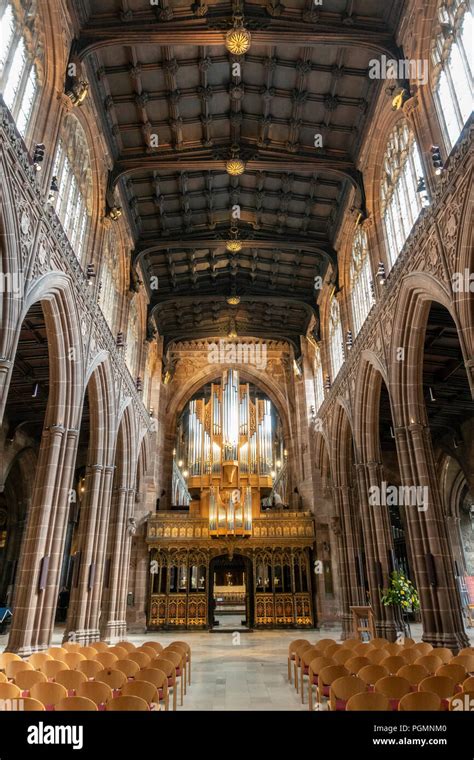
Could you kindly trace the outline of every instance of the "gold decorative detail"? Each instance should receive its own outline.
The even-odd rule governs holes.
[[[226,40],[225,45],[227,50],[232,54],[238,56],[243,55],[250,49],[251,43],[251,36],[250,32],[237,22],[233,29],[226,34]]]
[[[245,164],[243,160],[237,157],[233,157],[227,161],[225,167],[227,173],[231,176],[238,176],[242,175],[245,171]]]
[[[227,297],[226,300],[228,304],[234,306],[239,304],[240,302],[240,296],[235,295],[231,295]]]
[[[241,250],[242,248],[242,242],[236,239],[232,239],[234,240],[228,240],[226,243],[226,247],[227,251],[232,252],[237,252]]]

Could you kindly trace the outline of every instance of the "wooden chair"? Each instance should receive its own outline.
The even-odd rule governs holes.
[[[458,692],[449,700],[449,711],[465,711],[474,712],[474,689],[470,691],[466,691]]]
[[[152,661],[150,665],[146,667],[156,668],[164,671],[167,677],[168,689],[172,688],[173,692],[173,711],[176,711],[177,707],[177,693],[176,670],[174,662],[170,661],[161,655],[159,657]]]
[[[440,658],[433,654],[426,655],[422,655],[416,660],[416,664],[422,665],[427,670],[429,675],[434,675],[440,666],[443,664]]]
[[[77,690],[81,684],[87,681],[86,675],[76,670],[60,670],[55,677],[55,683],[59,683],[66,688],[69,696],[74,696],[77,694]]]
[[[428,712],[441,710],[441,698],[436,694],[428,692],[411,692],[400,699],[398,707],[398,711],[424,711]]]
[[[347,701],[346,710],[348,711],[389,711],[390,707],[389,700],[382,694],[374,692],[365,692],[354,695]]]
[[[467,675],[474,675],[474,654],[465,654],[463,655],[458,655],[452,658],[451,663],[453,664],[457,664],[461,665],[465,668]]]
[[[8,680],[4,672],[2,671],[0,671],[0,683],[5,682]]]
[[[353,696],[366,691],[366,686],[363,681],[356,676],[344,676],[337,679],[331,684],[329,692],[329,709],[332,711],[345,711],[346,709],[347,701]]]
[[[191,684],[191,658],[192,658],[190,645],[186,642],[178,640],[172,643],[183,646],[186,652],[187,657],[188,679],[188,683]],[[157,642],[147,642],[149,646],[153,646],[156,648],[161,647],[162,652],[162,645]]]
[[[131,642],[127,641],[119,641],[117,645],[124,649],[128,652],[134,651],[136,648],[135,644]]]
[[[153,684],[156,688],[159,701],[164,701],[165,709],[167,712],[169,709],[169,702],[168,679],[167,675],[164,671],[157,668],[145,668],[138,672],[135,677],[135,681],[145,681]]]
[[[414,639],[410,637],[404,637],[403,640],[403,647],[406,648],[410,648],[416,643]]]
[[[425,678],[419,685],[419,692],[428,692],[436,694],[440,697],[442,709],[445,710],[449,710],[449,698],[455,694],[457,690],[455,681],[447,676],[438,676],[436,675]]]
[[[0,712],[5,710],[18,712],[29,711],[45,711],[45,706],[39,701],[29,697],[22,697],[10,699],[6,702],[0,699]]]
[[[330,638],[324,638],[317,641],[313,644],[309,644],[309,642],[308,641],[309,646],[318,646],[316,647],[324,652],[327,647],[333,645],[337,643],[334,639]]]
[[[0,700],[6,700],[21,697],[21,691],[18,685],[8,682],[0,683]]]
[[[342,648],[334,654],[333,657],[335,664],[344,665],[348,659],[353,658],[353,648]]]
[[[31,688],[34,684],[42,682],[47,682],[46,676],[41,672],[33,670],[29,670],[25,671],[20,671],[15,678],[15,684],[20,688],[22,696],[29,696]]]
[[[325,656],[327,656],[333,658],[335,654],[342,650],[340,649],[342,648],[340,644],[334,643],[336,644],[328,645],[330,646],[325,646],[323,651]]]
[[[390,655],[382,660],[380,664],[388,670],[389,674],[395,676],[399,669],[406,664],[404,660],[401,656],[394,655]]]
[[[142,698],[132,695],[127,695],[125,696],[120,696],[113,699],[108,702],[106,707],[106,711],[147,711],[149,710],[147,702]]]
[[[371,664],[367,657],[359,656],[353,656],[347,660],[343,663],[346,668],[351,675],[357,675],[360,669]]]
[[[323,697],[329,698],[331,684],[338,678],[350,675],[343,665],[333,665],[322,668],[319,673],[317,691],[319,703],[323,701]]]
[[[98,662],[102,665],[103,668],[113,668],[114,664],[119,658],[114,653],[110,652],[98,652],[94,658]]]
[[[407,664],[400,668],[396,675],[406,679],[410,683],[412,691],[417,691],[419,683],[427,677],[428,677],[428,671],[423,666],[415,664]]]
[[[103,671],[103,666],[98,662],[94,660],[85,660],[78,663],[76,670],[82,673],[89,679],[93,679],[102,669]]]
[[[68,651],[69,652],[76,652],[80,650],[82,645],[76,642],[63,642],[62,647]]]
[[[173,662],[175,667],[176,678],[180,678],[180,704],[183,705],[184,693],[184,675],[182,665],[183,667],[183,652],[179,653],[173,650],[166,648],[161,654],[158,659],[165,658],[169,661]]]
[[[446,676],[454,680],[456,684],[458,684],[460,688],[466,678],[466,672],[463,666],[459,664],[452,663],[452,661],[439,667],[436,671],[435,676]]]
[[[109,651],[109,646],[106,642],[102,641],[98,641],[91,644],[90,646],[94,648],[97,653],[105,652]]]
[[[123,686],[122,695],[132,695],[143,698],[151,710],[152,705],[156,705],[159,700],[156,686],[153,684],[144,680],[137,680],[128,682]]]
[[[56,711],[97,711],[98,709],[97,705],[92,700],[82,696],[70,696],[60,700],[57,704],[55,708]]]
[[[96,656],[98,654],[98,650],[91,646],[84,646],[77,650],[88,660],[93,660]]]
[[[388,643],[390,643],[386,638],[380,637],[375,637],[369,640],[371,641],[369,642],[372,647],[379,648],[385,648]]]
[[[140,669],[138,664],[132,660],[126,659],[119,659],[114,665],[114,669],[119,670],[125,674],[128,679],[134,678]]]
[[[389,675],[388,670],[384,667],[380,665],[376,665],[370,664],[360,669],[357,675],[366,685],[368,691],[372,691],[376,682],[380,679],[384,677]]]
[[[59,701],[67,696],[67,690],[60,684],[49,682],[40,683],[40,682],[33,685],[30,690],[31,697],[40,701],[45,706],[46,710],[54,709]]]
[[[391,642],[386,644],[384,648],[387,653],[388,656],[401,656],[403,651],[404,647],[397,643]]]
[[[136,651],[138,650],[134,650],[128,653],[127,658],[137,663],[140,668],[147,667],[151,664],[152,659],[147,653]]]
[[[354,656],[361,656],[366,657],[370,651],[375,651],[376,648],[371,646],[370,642],[365,643],[360,641],[353,650]]]
[[[341,642],[340,647],[344,649],[349,649],[353,650],[357,649],[360,645],[361,643],[359,639],[354,639],[350,638],[352,639],[345,639],[345,640]]]
[[[333,660],[323,655],[317,654],[317,656],[312,659],[309,664],[309,710],[313,711],[313,686],[318,686],[319,678],[319,674],[322,669],[335,664]]]
[[[20,660],[12,660],[6,664],[5,670],[5,674],[7,678],[11,680],[15,680],[16,674],[22,671],[29,670],[33,670],[33,666],[28,661]]]
[[[314,645],[307,642],[295,647],[294,652],[293,664],[294,668],[294,682],[295,690],[298,691],[300,690],[299,679],[299,675],[300,661],[301,657],[305,651],[314,649]]]
[[[146,644],[143,644],[134,651],[138,652],[142,652],[149,656],[152,660],[153,659],[161,652],[157,652],[155,648],[150,646]],[[173,645],[169,645],[167,648],[171,647]]]
[[[462,682],[462,691],[468,692],[470,691],[474,691],[474,676],[471,676],[467,678]]]
[[[64,656],[68,653],[67,650],[62,647],[51,647],[46,651],[48,655],[49,653],[53,660],[62,661],[64,661]]]
[[[367,657],[372,665],[380,665],[383,660],[387,658],[387,655],[385,649],[381,647],[377,647],[372,649],[368,652]]]
[[[144,643],[147,646],[149,646],[153,648],[158,653],[159,653],[163,650],[163,646],[160,642],[146,640]],[[179,642],[171,642],[174,643],[185,643],[183,642],[177,641]]]
[[[112,700],[113,696],[112,690],[106,683],[97,681],[87,681],[81,684],[80,684],[77,690],[77,696],[82,696],[92,700],[96,704],[99,709],[105,707],[109,700]]]
[[[79,662],[86,660],[85,656],[79,652],[67,652],[64,658],[64,661],[68,667],[72,670],[76,670]]]
[[[420,643],[415,643],[412,648],[416,650],[419,654],[421,656],[427,655],[431,653],[433,649],[432,645],[426,642],[418,642]]]
[[[95,680],[106,684],[114,691],[121,690],[123,686],[127,681],[127,677],[122,671],[110,668],[101,670],[96,676]]]
[[[318,656],[319,650],[315,647],[311,647],[303,652],[299,658],[299,670],[298,679],[300,687],[300,692],[301,702],[304,703],[304,679],[305,675],[309,675],[309,664],[311,660]]]
[[[60,660],[52,660],[50,661],[45,661],[41,667],[37,669],[41,672],[46,676],[48,680],[55,680],[56,675],[59,671],[64,670],[69,668],[66,663]]]
[[[12,661],[20,661],[22,658],[18,655],[14,653],[4,652],[0,654],[0,670],[5,671],[7,664]]]
[[[404,660],[406,665],[410,665],[415,663],[419,659],[420,655],[418,651],[414,647],[404,648],[400,653],[400,655]]]
[[[181,658],[181,662],[179,666],[179,671],[181,671],[177,674],[181,677],[182,674],[182,681],[184,685],[184,693],[186,696],[187,690],[187,664],[188,660],[186,647],[182,644],[174,642],[172,644],[162,650],[162,654],[166,656],[167,652],[177,652]],[[154,651],[150,648],[148,653],[150,653],[151,661],[156,655],[156,651]]]
[[[432,654],[433,654],[441,658],[443,664],[447,664],[451,661],[453,657],[453,653],[449,648],[445,647],[437,647],[432,650]]]
[[[383,695],[388,699],[392,710],[398,710],[398,704],[400,699],[407,694],[411,692],[411,685],[409,681],[401,676],[389,675],[378,680],[374,686],[374,691]]]
[[[111,647],[108,651],[116,655],[118,659],[123,659],[127,657],[128,651],[127,649],[118,645],[116,645]]]
[[[469,646],[462,649],[458,652],[458,655],[474,655],[474,648],[473,646]]]

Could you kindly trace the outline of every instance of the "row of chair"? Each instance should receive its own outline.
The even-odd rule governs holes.
[[[351,639],[338,644],[333,639],[323,639],[313,645],[306,640],[297,640],[290,643],[288,655],[288,678],[291,683],[293,670],[295,687],[299,692],[304,703],[304,690],[305,676],[308,676],[309,694],[308,707],[313,710],[313,688],[318,686],[318,698],[329,697],[329,688],[332,681],[320,683],[322,671],[326,670],[333,681],[338,678],[354,676],[361,677],[369,691],[373,689],[375,682],[384,677],[397,676],[407,680],[411,691],[417,691],[419,683],[430,676],[436,675],[453,682],[453,688],[458,687],[474,672],[474,648],[467,647],[456,658],[448,648],[434,648],[425,642],[416,643],[411,639],[406,640],[401,644],[395,644],[384,639],[378,638],[366,643]],[[441,690],[444,695],[443,706],[447,709],[446,699],[455,695],[447,682]]]
[[[34,653],[24,660],[14,653],[0,653],[0,697],[2,709],[14,709],[15,701],[22,699],[20,709],[77,710],[81,709],[122,710],[144,709],[140,701],[145,703],[147,709],[156,709],[156,705],[162,702],[165,710],[169,710],[169,694],[173,695],[173,710],[177,710],[177,695],[179,682],[181,696],[180,701],[181,705],[191,679],[191,650],[187,642],[177,641],[164,648],[159,642],[147,642],[139,647],[129,642],[122,641],[111,647],[105,642],[96,642],[88,647],[73,643],[66,643],[61,647],[52,647],[45,652]],[[38,702],[43,708],[36,708]]]

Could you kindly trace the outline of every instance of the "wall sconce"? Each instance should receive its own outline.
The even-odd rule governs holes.
[[[84,80],[76,80],[70,89],[66,91],[66,95],[70,100],[73,107],[77,107],[82,105],[86,98],[88,94],[89,90],[89,84]]]

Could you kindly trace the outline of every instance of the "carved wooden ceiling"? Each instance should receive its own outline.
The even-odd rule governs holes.
[[[369,60],[382,54],[401,56],[393,38],[405,0],[326,0],[319,6],[312,0],[231,3],[219,1],[159,0],[71,0],[80,30],[73,54],[84,61],[114,160],[108,188],[108,205],[116,204],[115,186],[121,182],[128,200],[127,212],[136,238],[134,263],[140,262],[152,288],[150,311],[164,340],[227,334],[232,319],[237,334],[297,340],[305,331],[315,309],[314,279],[325,274],[328,263],[338,261],[332,244],[352,187],[356,209],[365,210],[363,179],[357,168],[357,154],[379,84],[368,78]],[[241,11],[253,40],[246,55],[235,58],[225,48],[225,34],[232,26],[233,13]],[[226,161],[235,154],[245,162],[245,172],[237,177],[226,173]],[[234,224],[243,249],[230,254],[225,248]],[[238,307],[229,307],[225,297],[234,292],[242,298]],[[230,213],[238,207],[241,218],[233,220]]]

